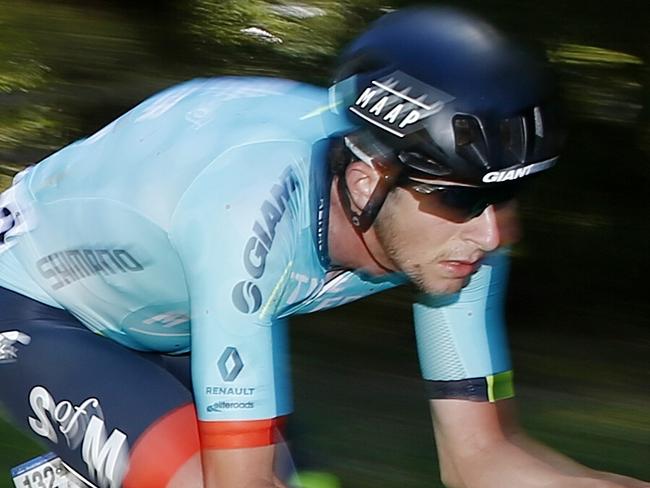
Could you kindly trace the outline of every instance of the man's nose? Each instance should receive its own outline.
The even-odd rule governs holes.
[[[482,251],[489,252],[494,250],[499,247],[502,238],[500,224],[494,205],[490,205],[479,215],[466,223],[467,226],[464,234],[464,238],[473,242],[479,246]]]

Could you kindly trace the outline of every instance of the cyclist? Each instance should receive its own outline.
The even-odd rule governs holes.
[[[507,266],[506,247],[517,239],[515,195],[526,181],[556,164],[562,138],[544,68],[480,20],[456,11],[416,9],[387,14],[346,49],[333,86],[327,90],[285,80],[261,78],[196,79],[150,98],[91,137],[68,146],[17,176],[0,201],[0,328],[2,352],[0,401],[17,423],[38,436],[79,475],[102,487],[283,487],[272,468],[285,418],[291,410],[286,321],[289,316],[332,307],[411,281],[425,293],[413,307],[419,355],[429,392],[443,480],[450,487],[615,487],[648,485],[625,477],[592,471],[526,439],[512,417],[512,377],[501,313]]]

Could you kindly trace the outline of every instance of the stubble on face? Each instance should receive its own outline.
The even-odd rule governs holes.
[[[468,255],[462,248],[462,243],[455,240],[456,224],[434,216],[424,215],[397,189],[389,194],[373,225],[379,242],[388,256],[409,279],[416,286],[423,292],[438,295],[456,293],[468,283],[470,276],[460,278],[448,276],[441,265],[443,261]]]

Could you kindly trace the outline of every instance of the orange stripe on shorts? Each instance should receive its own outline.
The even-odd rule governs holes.
[[[129,470],[123,484],[123,488],[164,488],[178,470],[200,449],[196,415],[194,404],[191,403],[172,411],[155,422],[139,437],[131,451]]]

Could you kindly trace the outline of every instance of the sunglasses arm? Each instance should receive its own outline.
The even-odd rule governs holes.
[[[374,221],[389,192],[395,185],[403,169],[401,164],[394,162],[390,162],[384,163],[374,162],[373,166],[378,172],[380,177],[364,208],[359,213],[353,210],[349,191],[344,173],[339,175],[337,189],[345,213],[359,235],[368,230]]]

